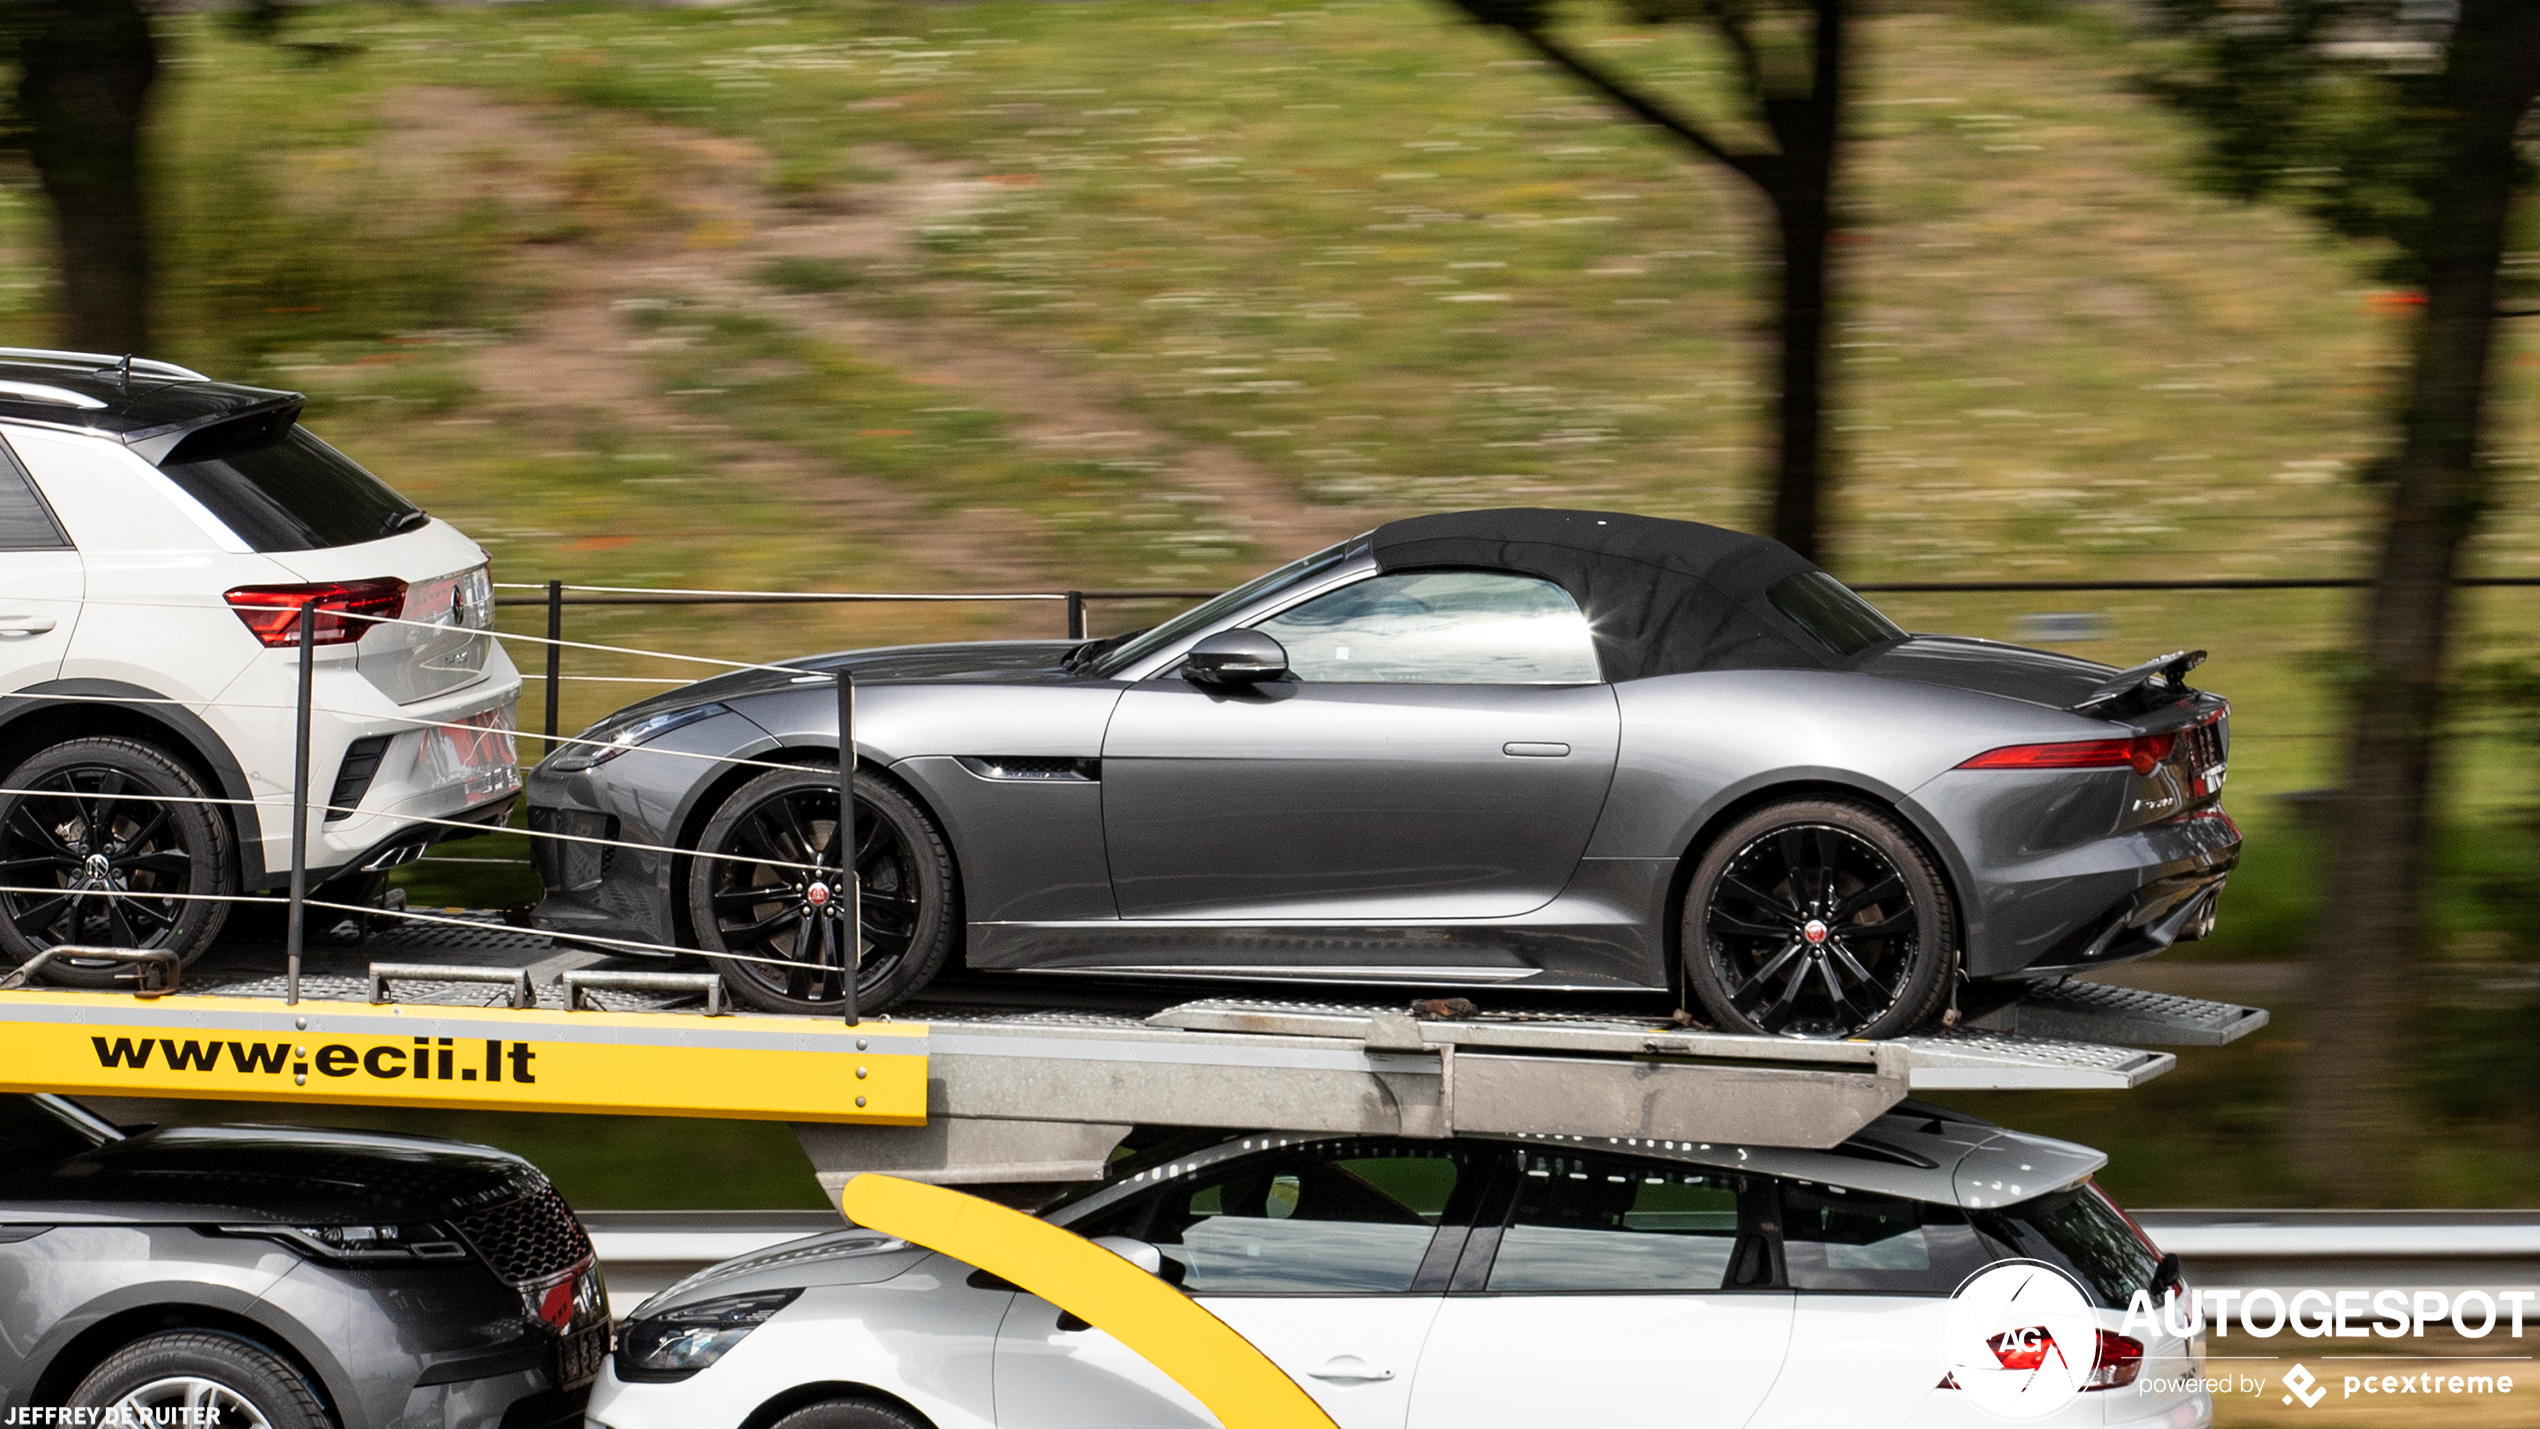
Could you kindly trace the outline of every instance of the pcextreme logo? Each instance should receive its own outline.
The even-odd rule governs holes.
[[[343,1042],[241,1041],[90,1036],[100,1068],[148,1069],[155,1053],[166,1070],[212,1073],[226,1068],[238,1074],[291,1074],[296,1085],[306,1085],[312,1071],[326,1078],[533,1084],[538,1080],[531,1066],[539,1054],[532,1043],[494,1039],[465,1039],[474,1045],[463,1047],[452,1037],[415,1036],[410,1048],[391,1042],[376,1042],[362,1050]]]
[[[2499,1395],[2513,1393],[2514,1380],[2508,1375],[2437,1372],[2349,1374],[2336,1386],[2342,1401],[2369,1396],[2403,1397],[2449,1395]],[[2333,1382],[2321,1379],[2298,1362],[2283,1377],[2281,1403],[2315,1409],[2331,1392]]]
[[[2298,1398],[2305,1408],[2315,1407],[2326,1393],[2314,1374],[2305,1366],[2297,1362],[2285,1375],[2283,1382],[2288,1392],[2282,1399],[2288,1406]]]

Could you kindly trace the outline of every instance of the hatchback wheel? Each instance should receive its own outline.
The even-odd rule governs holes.
[[[870,1399],[840,1399],[816,1403],[794,1411],[776,1422],[770,1429],[933,1429],[929,1421],[903,1406]]]
[[[5,787],[19,793],[0,794],[0,955],[15,965],[46,949],[66,944],[170,951],[189,963],[207,947],[227,917],[236,877],[230,831],[191,772],[155,748],[119,737],[69,740],[39,752],[7,776]],[[129,967],[103,959],[65,958],[47,965],[45,978],[74,986],[107,987]]]
[[[700,945],[737,998],[766,1011],[835,1012],[841,1004],[847,955],[846,893],[834,875],[838,801],[834,775],[825,769],[772,770],[743,785],[714,814],[699,839],[698,852],[720,856],[691,859],[686,908]],[[858,1011],[879,1011],[907,998],[933,978],[951,950],[959,924],[955,872],[944,838],[926,813],[898,790],[877,780],[858,779],[852,860],[861,886],[861,926],[855,958]]]
[[[84,1422],[143,1425],[182,1423],[228,1429],[330,1429],[331,1420],[302,1374],[286,1361],[247,1339],[214,1332],[183,1330],[150,1335],[116,1351],[87,1376],[71,1396],[70,1407],[97,1415]]]
[[[1690,991],[1723,1030],[1816,1038],[1898,1036],[1919,1027],[1939,1005],[1957,963],[1955,916],[1941,872],[1919,843],[1891,817],[1856,804],[1803,798],[1767,806],[1730,827],[1698,864],[1688,891],[1682,946]]]

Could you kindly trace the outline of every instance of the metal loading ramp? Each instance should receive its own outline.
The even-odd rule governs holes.
[[[1316,1134],[1532,1134],[1815,1148],[1837,1145],[1908,1095],[1929,1090],[2129,1089],[2171,1069],[2175,1056],[2125,1043],[2215,1045],[2265,1025],[2264,1010],[2078,982],[2041,985],[1950,1030],[1879,1043],[1727,1035],[1628,1014],[1557,1005],[1406,1008],[1247,998],[1174,999],[1174,993],[983,977],[852,1028],[832,1018],[711,1014],[699,976],[663,976],[497,923],[465,928],[406,928],[314,954],[298,1005],[283,1003],[271,960],[252,948],[216,950],[168,997],[31,988],[0,993],[0,1087],[84,1093],[754,1118],[791,1121],[825,1184],[871,1169],[949,1184],[1060,1182],[1091,1178],[1132,1128],[1186,1126]]]

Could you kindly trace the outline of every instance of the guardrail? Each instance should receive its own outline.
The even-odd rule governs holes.
[[[2219,1287],[2263,1285],[2287,1291],[2306,1288],[2526,1288],[2540,1283],[2540,1211],[2371,1211],[2170,1209],[2133,1212],[2134,1217],[2163,1249],[2179,1253],[2191,1284]],[[811,1211],[589,1211],[582,1215],[608,1280],[612,1308],[620,1314],[684,1276],[726,1259],[847,1224],[837,1212]]]

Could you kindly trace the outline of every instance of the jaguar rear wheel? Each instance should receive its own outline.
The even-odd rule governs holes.
[[[1825,799],[1794,799],[1761,808],[1726,831],[1698,864],[1688,891],[1682,945],[1689,989],[1722,1030],[1810,1038],[1892,1037],[1914,1030],[1938,1007],[1957,964],[1955,917],[1944,878],[1923,846],[1891,817],[1861,805]]]

